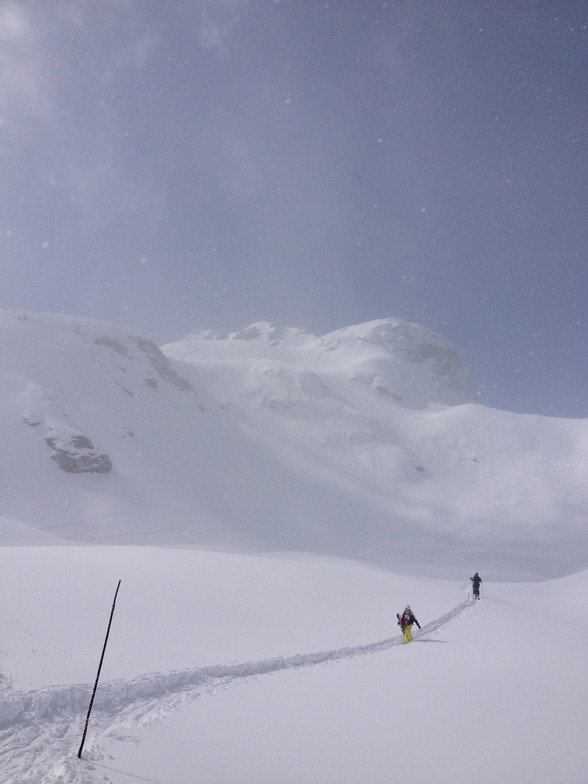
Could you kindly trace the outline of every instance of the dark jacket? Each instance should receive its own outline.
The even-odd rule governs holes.
[[[416,624],[419,629],[421,628],[418,621],[412,612],[406,612],[401,615],[398,615],[398,623],[402,630],[407,626],[414,624]]]
[[[475,592],[478,592],[480,587],[480,582],[481,584],[482,580],[478,574],[477,572],[474,576],[474,577],[470,578]]]

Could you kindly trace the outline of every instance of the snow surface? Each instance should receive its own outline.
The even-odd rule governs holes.
[[[161,350],[147,338],[110,324],[70,317],[0,311],[0,536],[0,784],[190,784],[384,784],[404,777],[436,784],[475,781],[479,784],[583,784],[588,778],[586,732],[588,612],[587,483],[588,421],[555,419],[497,411],[471,404],[467,371],[451,343],[420,326],[389,318],[319,337],[261,322],[231,336],[202,331]],[[117,580],[122,584],[82,761],[77,754]],[[394,617],[409,601],[423,627],[412,645],[404,645]],[[477,569],[484,579],[482,602],[471,601],[467,579]]]
[[[588,748],[585,743],[586,659],[588,636],[588,572],[541,583],[483,584],[483,601],[470,601],[465,586],[448,581],[412,579],[348,560],[306,555],[252,555],[191,550],[126,547],[0,548],[3,598],[0,717],[0,781],[73,784],[144,781],[174,784],[203,780],[213,784],[390,782],[402,771],[416,779],[444,784],[457,781],[582,784],[588,771]],[[82,761],[76,756],[117,579],[122,580],[100,684]],[[409,600],[423,627],[412,645],[402,645],[394,615]]]

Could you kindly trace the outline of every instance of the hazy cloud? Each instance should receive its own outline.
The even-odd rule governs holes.
[[[206,49],[212,50],[220,55],[229,56],[230,37],[239,23],[239,10],[243,4],[243,0],[200,0],[194,4],[195,24],[200,45]]]
[[[43,67],[42,44],[41,37],[36,29],[30,14],[18,2],[4,2],[0,7],[0,122],[3,133],[2,150],[8,141],[14,143],[22,130],[24,117],[46,117],[50,115],[50,101],[48,96],[50,84],[47,73]]]

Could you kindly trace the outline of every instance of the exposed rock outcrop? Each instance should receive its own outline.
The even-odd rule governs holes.
[[[68,473],[109,473],[112,469],[112,462],[108,455],[97,453],[91,440],[85,436],[77,434],[71,435],[68,440],[63,436],[55,434],[49,436],[45,439],[46,443],[53,451],[51,457],[62,470]]]

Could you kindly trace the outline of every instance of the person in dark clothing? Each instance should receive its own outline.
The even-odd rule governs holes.
[[[413,641],[412,632],[412,625],[416,623],[417,627],[420,629],[420,624],[412,612],[410,605],[407,605],[401,615],[397,613],[398,623],[405,636],[407,643]]]
[[[473,598],[480,601],[480,584],[483,582],[477,571],[474,576],[470,578],[472,584],[472,588]]]

